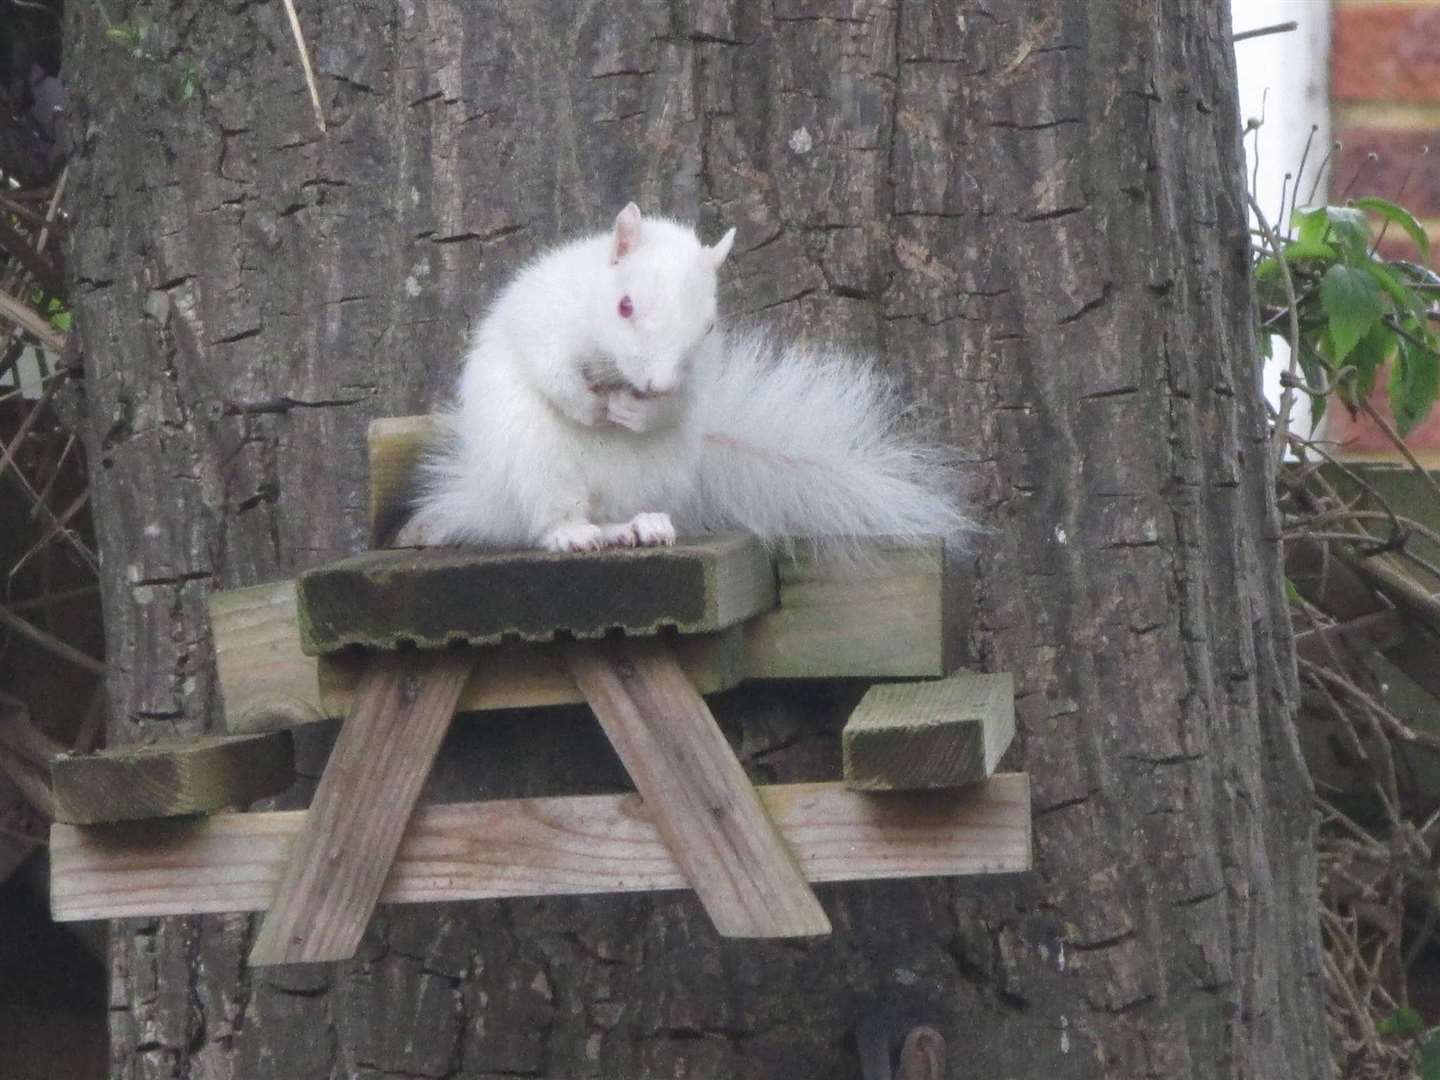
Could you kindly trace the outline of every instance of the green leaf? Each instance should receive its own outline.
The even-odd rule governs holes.
[[[1383,294],[1374,277],[1359,268],[1338,264],[1329,268],[1322,279],[1320,290],[1322,306],[1328,319],[1329,336],[1333,350],[1331,359],[1338,367],[1383,314]]]
[[[1287,602],[1298,605],[1302,603],[1302,599],[1296,587],[1291,580],[1288,576],[1284,578],[1284,588]],[[1379,1027],[1383,1027],[1385,1021],[1382,1021]]]
[[[1358,263],[1369,258],[1370,235],[1369,222],[1363,210],[1351,207],[1326,206],[1325,211],[1329,226],[1329,237],[1339,244],[1348,261]]]
[[[1299,208],[1292,213],[1291,226],[1297,233],[1297,244],[1317,244],[1323,242],[1329,229],[1325,206],[1311,208]]]
[[[1390,298],[1398,310],[1418,315],[1424,309],[1424,303],[1418,294],[1401,280],[1384,262],[1372,259],[1365,268]]]
[[[1352,200],[1355,206],[1378,214],[1387,220],[1401,227],[1408,235],[1419,251],[1423,262],[1429,262],[1429,238],[1425,231],[1411,213],[1393,202],[1377,197],[1365,197]]]
[[[1394,351],[1396,336],[1384,322],[1377,320],[1365,334],[1346,358],[1346,365],[1354,368],[1354,374],[1345,386],[1348,392],[1344,395],[1352,403],[1369,400],[1376,384],[1377,375]]]
[[[1417,1011],[1407,1005],[1398,1009],[1395,1013],[1379,1022],[1376,1027],[1377,1033],[1383,1036],[1397,1036],[1403,1038],[1409,1038],[1420,1034],[1424,1029],[1423,1019]]]
[[[1388,390],[1390,403],[1399,434],[1405,436],[1427,417],[1440,394],[1440,357],[1433,349],[1420,346],[1397,334],[1397,355],[1391,369]]]
[[[1282,306],[1288,302],[1281,273],[1280,263],[1274,257],[1265,257],[1256,263],[1253,272],[1257,295],[1263,305],[1274,307]]]
[[[1328,262],[1334,261],[1338,256],[1336,248],[1329,243],[1316,240],[1297,240],[1288,244],[1282,249],[1282,253],[1287,262],[1292,263],[1309,260],[1316,260]]]
[[[1420,1048],[1419,1072],[1421,1080],[1440,1080],[1440,1029],[1432,1029],[1425,1036]]]

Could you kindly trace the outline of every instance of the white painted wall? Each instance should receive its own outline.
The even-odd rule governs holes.
[[[1246,138],[1247,166],[1255,176],[1255,194],[1268,220],[1279,229],[1285,224],[1278,220],[1286,173],[1296,173],[1312,126],[1319,125],[1301,180],[1299,205],[1306,204],[1318,164],[1331,144],[1328,83],[1330,0],[1230,0],[1235,33],[1293,20],[1299,24],[1297,31],[1236,42],[1241,118],[1263,118],[1263,128]],[[1279,375],[1288,362],[1287,349],[1277,343],[1276,356],[1266,372],[1265,390],[1272,403],[1279,400]],[[1301,396],[1292,430],[1308,430],[1308,402]],[[1314,198],[1317,202],[1326,196],[1323,181]],[[1286,216],[1294,198],[1286,196]]]

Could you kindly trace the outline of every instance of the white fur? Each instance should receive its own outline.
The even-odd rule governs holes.
[[[892,382],[870,363],[836,350],[781,345],[765,333],[729,334],[703,393],[704,413],[700,476],[682,515],[687,529],[741,527],[772,543],[793,536],[821,537],[832,551],[845,552],[855,537],[885,536],[912,544],[936,535],[953,536],[972,527],[959,510],[958,482],[945,451],[902,432],[907,409]]]
[[[772,542],[793,535],[832,536],[887,535],[910,541],[966,527],[940,453],[898,433],[903,408],[892,388],[871,366],[831,352],[779,347],[760,334],[724,335],[715,329],[716,272],[730,250],[734,231],[707,248],[687,225],[641,216],[632,204],[617,217],[615,228],[554,249],[524,268],[500,294],[473,334],[455,404],[441,416],[445,434],[424,463],[415,515],[398,541],[587,550],[602,546],[673,543],[677,533],[741,526]],[[618,302],[628,295],[634,315],[621,317]]]

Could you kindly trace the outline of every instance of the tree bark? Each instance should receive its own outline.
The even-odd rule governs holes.
[[[428,409],[453,385],[466,328],[517,263],[558,238],[605,224],[626,201],[700,221],[706,238],[740,227],[723,297],[730,313],[877,352],[943,425],[969,467],[975,513],[993,529],[965,560],[973,585],[964,630],[974,665],[1015,674],[1020,728],[1009,762],[1033,778],[1037,870],[1017,878],[822,887],[835,935],[807,943],[721,941],[689,894],[384,909],[353,963],[246,971],[247,917],[126,922],[113,944],[113,1074],[118,1077],[858,1077],[848,1030],[877,1004],[928,1018],[949,1040],[954,1076],[1310,1078],[1330,1074],[1322,1013],[1309,784],[1290,727],[1296,692],[1253,342],[1235,79],[1226,6],[1203,0],[1057,0],[1020,7],[948,0],[465,4],[455,0],[300,2],[329,132],[318,131],[284,10],[277,4],[174,5],[135,0],[108,13],[147,30],[139,52],[108,35],[100,6],[68,5],[73,152],[69,267],[86,360],[87,429],[112,674],[111,742],[220,727],[203,602],[208,591],[272,580],[364,546],[366,422]],[[577,713],[541,727],[521,716],[456,725],[427,798],[612,790],[625,780],[591,720]],[[767,781],[838,776],[839,691],[732,693],[719,706],[748,761]],[[312,775],[326,742],[308,740]]]

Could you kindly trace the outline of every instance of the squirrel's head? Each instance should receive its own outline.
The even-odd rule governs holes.
[[[716,315],[717,272],[732,247],[735,231],[732,227],[714,246],[703,246],[692,228],[664,218],[644,218],[633,202],[618,214],[609,243],[609,273],[596,301],[601,306],[596,318],[598,344],[617,370],[616,374],[640,394],[664,395],[680,390],[703,342],[714,327]]]

